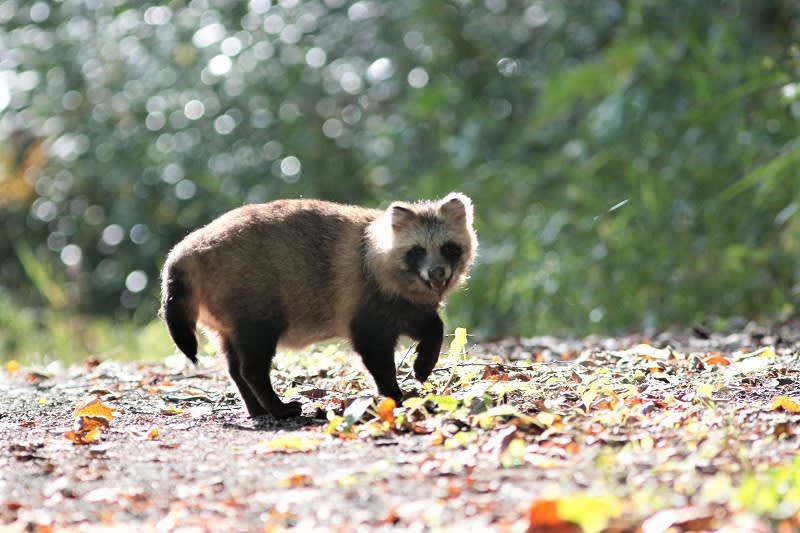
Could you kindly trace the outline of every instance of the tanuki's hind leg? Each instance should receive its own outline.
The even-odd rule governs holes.
[[[228,368],[230,376],[237,387],[240,395],[245,404],[249,416],[254,417],[268,414],[268,411],[260,403],[258,399],[253,393],[240,372],[241,365],[240,360],[235,350],[229,341],[225,340],[222,348],[228,363]]]
[[[280,329],[270,322],[259,323],[247,321],[237,323],[229,344],[238,361],[238,371],[230,370],[232,379],[238,386],[249,413],[253,416],[262,414],[258,406],[264,409],[275,418],[286,418],[301,415],[301,404],[297,402],[283,403],[273,389],[270,377],[271,363],[276,351]],[[229,356],[229,368],[235,366]]]

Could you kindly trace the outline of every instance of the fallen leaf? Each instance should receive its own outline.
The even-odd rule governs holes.
[[[712,512],[708,510],[689,507],[685,509],[668,509],[660,511],[656,513],[641,524],[640,529],[641,533],[665,533],[669,531],[705,531],[713,529],[714,516]]]
[[[558,503],[558,512],[560,517],[566,521],[576,524],[586,533],[598,533],[606,528],[611,518],[618,517],[622,512],[622,504],[614,495],[599,496],[579,495],[562,498]]]
[[[11,360],[6,363],[6,371],[9,373],[13,373],[18,372],[20,368],[20,363],[16,360]]]
[[[784,435],[790,438],[793,434],[790,423],[782,422],[784,423],[777,423],[772,434],[776,437],[780,437]]]
[[[394,410],[396,406],[396,402],[392,398],[386,397],[379,402],[377,408],[377,415],[381,422],[387,423],[391,427],[395,427],[395,421]]]
[[[262,454],[287,453],[301,453],[315,450],[320,445],[320,440],[307,437],[303,435],[291,433],[277,436],[271,439],[263,440],[258,443],[255,448],[256,453]]]
[[[509,376],[508,372],[505,372],[502,366],[497,366],[487,365],[482,372],[481,379],[485,380],[494,381],[509,381]]]
[[[546,411],[543,411],[536,414],[534,418],[542,427],[547,428],[551,427],[558,419],[558,416]]]
[[[534,501],[528,509],[528,532],[534,532],[544,530],[558,532],[577,531],[577,527],[573,524],[569,524],[560,518],[559,513],[559,500],[543,499]]]
[[[725,357],[721,354],[717,352],[712,354],[704,360],[705,364],[712,365],[721,365],[726,366],[731,364],[730,360]]]
[[[86,433],[94,430],[98,430],[102,431],[108,428],[110,424],[108,419],[98,416],[81,416],[75,419],[75,430],[84,433]]]
[[[793,413],[797,413],[800,412],[800,404],[796,401],[788,396],[782,395],[774,398],[771,405],[771,410],[782,410]]]
[[[526,461],[527,445],[523,439],[514,437],[500,454],[500,463],[502,467],[507,468],[515,467],[524,465]]]
[[[368,396],[364,397],[356,398],[345,410],[343,414],[344,419],[353,424],[359,421],[373,403],[373,398]]]
[[[287,488],[308,487],[314,485],[314,480],[313,476],[310,472],[300,471],[301,472],[296,472],[280,479],[278,483],[281,488]]]
[[[113,418],[113,412],[115,409],[106,405],[98,398],[87,398],[76,407],[73,412],[73,418],[85,417],[102,418],[110,422]]]
[[[174,405],[170,404],[166,408],[162,408],[159,412],[163,415],[169,415],[167,416],[184,414],[187,412],[184,410],[179,408]]]
[[[91,444],[99,437],[101,433],[100,429],[96,428],[85,433],[73,431],[69,431],[64,434],[65,437],[71,441],[76,444]]]
[[[394,525],[400,522],[400,518],[397,512],[396,507],[392,506],[384,517],[377,524],[384,525]]]

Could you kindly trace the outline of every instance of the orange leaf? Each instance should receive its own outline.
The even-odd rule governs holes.
[[[505,372],[502,366],[489,366],[487,365],[484,369],[483,373],[481,378],[485,380],[496,381],[508,381],[509,377],[508,372]]]
[[[89,398],[80,403],[73,412],[73,418],[85,417],[102,418],[110,422],[113,417],[113,413],[114,409],[106,405],[99,398]]]
[[[85,434],[89,432],[97,430],[100,431],[107,429],[109,427],[109,423],[107,419],[101,417],[87,416],[81,416],[75,420],[75,430],[81,433]]]
[[[543,500],[533,501],[528,511],[529,525],[529,529],[558,526],[565,522],[559,517],[558,510],[558,500]]]
[[[705,363],[711,365],[731,365],[730,361],[721,354],[717,352],[712,354],[707,358],[705,359]]]
[[[384,517],[378,523],[382,525],[395,525],[400,522],[400,518],[397,512],[396,507],[392,506]]]
[[[284,488],[308,487],[314,485],[314,477],[308,472],[300,471],[302,472],[296,472],[279,480],[279,486]]]
[[[774,410],[779,410],[781,409],[793,413],[800,413],[800,404],[793,399],[787,396],[783,396],[778,396],[773,399],[771,408]]]
[[[377,408],[377,414],[379,419],[383,422],[388,423],[391,427],[395,426],[394,410],[396,406],[396,402],[392,398],[386,397],[379,402]]]
[[[76,444],[89,444],[95,441],[99,436],[101,432],[99,428],[95,428],[87,432],[81,432],[69,431],[64,434],[64,436]]]

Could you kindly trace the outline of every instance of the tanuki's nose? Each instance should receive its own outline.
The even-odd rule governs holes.
[[[445,268],[438,266],[429,268],[428,272],[428,276],[430,280],[436,282],[443,281],[445,277]]]

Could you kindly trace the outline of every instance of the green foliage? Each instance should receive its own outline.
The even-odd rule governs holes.
[[[56,360],[69,364],[80,363],[92,356],[98,359],[143,360],[161,359],[173,350],[172,343],[162,324],[154,321],[142,326],[95,317],[89,317],[76,314],[67,314],[57,309],[21,308],[11,302],[6,290],[0,290],[0,362],[18,360],[26,362],[45,363]]]
[[[790,464],[773,468],[759,475],[753,475],[745,479],[737,491],[734,499],[738,505],[755,514],[776,519],[782,519],[795,516],[800,510],[800,455]]]
[[[380,206],[394,198],[421,199],[460,189],[474,198],[482,253],[467,290],[452,297],[447,316],[482,335],[527,334],[549,330],[587,331],[649,326],[739,315],[775,317],[796,308],[800,291],[800,182],[796,176],[800,107],[800,8],[791,0],[658,3],[645,0],[387,2],[175,0],[165,3],[99,0],[89,10],[81,0],[23,4],[0,2],[0,155],[0,282],[22,306],[43,305],[145,323],[153,319],[158,299],[158,269],[170,246],[188,232],[235,205],[281,197],[310,196]]]

